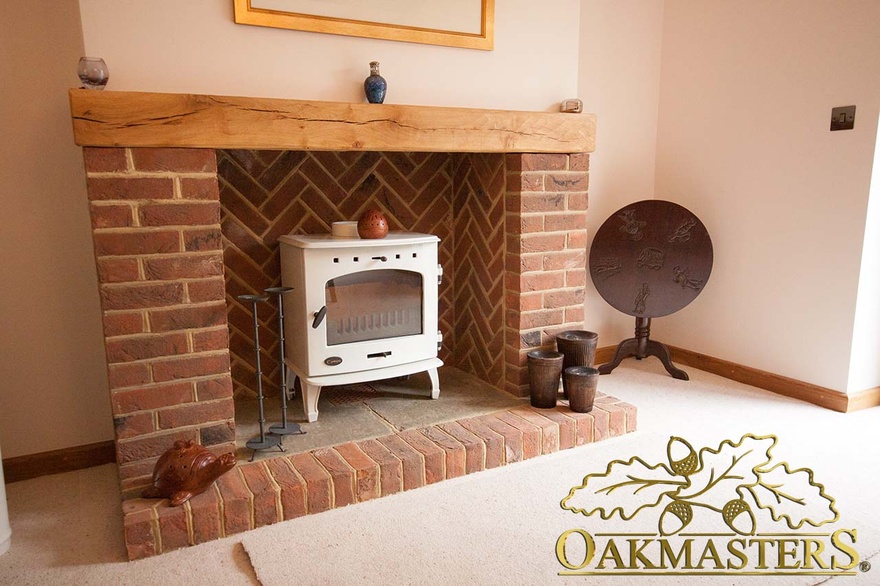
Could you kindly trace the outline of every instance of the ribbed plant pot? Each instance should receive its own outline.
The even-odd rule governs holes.
[[[562,377],[564,391],[569,400],[569,405],[572,411],[583,413],[587,413],[591,411],[593,407],[599,376],[599,372],[596,368],[584,366],[573,366],[564,369]]]
[[[556,406],[560,377],[563,365],[563,353],[547,350],[532,350],[527,355],[530,390],[530,404],[537,408],[552,408]]]
[[[590,367],[594,366],[595,357],[598,339],[598,334],[594,332],[579,330],[571,330],[559,333],[556,337],[558,351],[564,355],[563,370],[570,367],[577,366],[583,366]],[[564,394],[565,398],[569,398],[567,393],[564,389]]]

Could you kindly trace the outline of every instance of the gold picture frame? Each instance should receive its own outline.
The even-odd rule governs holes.
[[[251,0],[234,0],[234,18],[236,23],[297,30],[428,44],[484,50],[494,50],[494,8],[495,0],[473,0],[475,6],[479,5],[480,33],[455,30],[447,30],[425,26],[413,26],[391,22],[381,22],[350,18],[287,11],[259,6],[260,3],[267,4],[273,3]]]

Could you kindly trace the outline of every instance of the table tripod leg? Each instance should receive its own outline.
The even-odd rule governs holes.
[[[680,380],[689,380],[687,373],[673,365],[668,349],[664,344],[650,339],[650,332],[651,318],[636,318],[635,337],[621,341],[611,362],[604,364],[598,367],[600,374],[610,374],[625,358],[635,357],[638,361],[648,356],[654,356],[659,359],[669,374],[674,378]]]
[[[599,372],[602,375],[611,373],[622,361],[624,359],[631,356],[635,356],[638,350],[638,338],[631,338],[620,342],[617,348],[613,359],[609,362],[598,367]]]
[[[652,340],[648,340],[647,345],[647,355],[657,357],[661,362],[669,374],[674,378],[680,380],[689,380],[688,374],[684,371],[674,366],[672,362],[670,354],[667,347],[662,343]]]

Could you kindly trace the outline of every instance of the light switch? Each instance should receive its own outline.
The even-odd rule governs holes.
[[[831,131],[853,129],[856,106],[852,105],[853,106],[839,107],[832,108],[832,112],[830,128]]]

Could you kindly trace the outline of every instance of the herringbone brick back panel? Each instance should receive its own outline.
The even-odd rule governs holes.
[[[505,210],[504,202],[505,184],[504,157],[500,154],[459,154],[454,157],[453,183],[454,187],[453,209],[455,237],[455,337],[454,360],[456,366],[495,386],[501,386],[504,376],[504,298]]]
[[[392,230],[404,230],[434,234],[440,237],[439,258],[446,275],[440,290],[439,326],[444,335],[444,346],[439,356],[446,362],[451,362],[455,341],[454,265],[452,155],[448,153],[309,152],[287,151],[219,150],[218,155],[218,173],[220,196],[232,368],[236,396],[256,393],[255,360],[252,319],[249,305],[242,304],[236,297],[242,294],[262,293],[264,288],[280,285],[280,258],[278,237],[282,235],[328,233],[333,221],[356,220],[367,208],[378,207],[385,213]],[[280,373],[277,305],[273,299],[259,307],[261,360],[264,392],[270,395],[278,393]],[[298,340],[285,340],[290,345]]]

